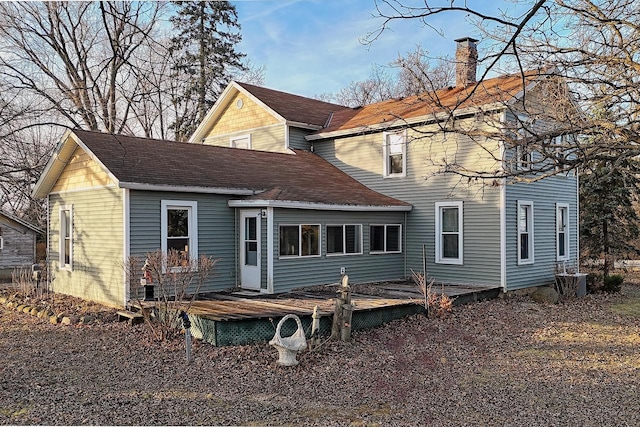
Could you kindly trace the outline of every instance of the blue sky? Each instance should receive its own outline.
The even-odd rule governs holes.
[[[397,21],[375,41],[368,46],[360,41],[369,33],[378,29],[382,21],[373,17],[375,10],[374,0],[263,0],[259,1],[232,1],[237,10],[243,40],[239,47],[256,66],[266,65],[265,86],[275,89],[310,97],[325,93],[335,93],[355,80],[363,80],[368,77],[374,64],[385,65],[412,50],[419,44],[433,56],[453,55],[455,51],[455,39],[467,36],[479,38],[478,30],[467,20],[464,14],[447,14],[428,22],[434,27],[444,32],[444,37],[417,20],[407,20]],[[491,4],[494,9],[508,7],[510,2],[475,0],[477,4]],[[467,0],[472,8],[475,1]]]

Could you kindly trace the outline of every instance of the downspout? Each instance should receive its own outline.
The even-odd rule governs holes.
[[[267,207],[267,275],[267,293],[274,293],[274,244],[274,207]]]
[[[238,225],[239,227],[238,220],[239,222],[238,215],[238,208],[234,208],[234,250],[235,254],[234,269],[235,270],[234,275],[234,283],[235,283],[234,287],[237,288],[239,287],[238,276],[239,278],[239,234]]]
[[[123,291],[124,296],[123,307],[127,307],[127,303],[129,302],[131,296],[130,279],[128,276],[130,272],[130,227],[130,193],[128,188],[124,188],[122,193],[123,201],[123,267],[124,265],[123,274]]]
[[[500,235],[500,284],[504,292],[507,292],[506,252],[506,190],[507,182],[505,161],[506,163],[506,150],[504,140],[500,140],[499,144],[501,164],[501,170],[505,176],[501,178],[500,195],[499,207]],[[506,113],[502,111],[500,120],[502,124],[506,123]]]
[[[407,233],[407,213],[405,210],[404,214],[404,218],[403,243],[405,247],[404,254],[404,274],[405,278],[409,277],[409,276],[407,272],[408,268],[408,254]]]

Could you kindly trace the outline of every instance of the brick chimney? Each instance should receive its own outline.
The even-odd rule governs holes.
[[[470,84],[476,82],[476,71],[478,55],[476,45],[477,40],[470,37],[466,37],[455,40],[457,42],[456,57],[456,87],[465,87]]]

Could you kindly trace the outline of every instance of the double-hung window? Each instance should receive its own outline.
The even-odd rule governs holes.
[[[320,255],[320,225],[300,224],[302,225],[280,225],[279,230],[279,253],[281,257],[308,257]]]
[[[557,261],[565,261],[569,259],[569,208],[568,204],[557,203],[556,206],[556,239]]]
[[[445,264],[463,264],[463,201],[455,202],[437,202],[435,205],[436,229],[436,239],[435,262]]]
[[[327,255],[362,254],[362,225],[326,225],[326,249]]]
[[[388,224],[384,225],[370,225],[370,253],[400,253],[402,248],[401,233],[401,225],[397,224]]]
[[[518,201],[517,206],[517,224],[518,246],[518,265],[534,263],[534,239],[533,202],[527,201]]]
[[[406,154],[407,144],[407,132],[405,130],[397,132],[384,132],[383,159],[383,177],[406,177],[406,162],[407,158]]]
[[[516,128],[516,166],[517,170],[531,170],[533,158],[531,148],[529,147],[529,143],[534,136],[533,129],[532,131],[533,120],[526,116],[518,114],[517,119],[514,124]]]
[[[161,248],[163,253],[167,255],[167,267],[172,268],[186,268],[197,265],[198,255],[198,247],[197,202],[193,201],[171,200],[162,200],[161,205]]]
[[[73,206],[61,206],[59,211],[60,231],[59,263],[60,269],[72,270],[73,264]]]

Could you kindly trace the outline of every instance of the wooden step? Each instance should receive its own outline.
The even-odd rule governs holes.
[[[118,311],[117,313],[118,319],[119,321],[123,321],[127,320],[131,326],[132,325],[138,324],[144,322],[144,317],[142,314],[124,310],[122,311]]]

